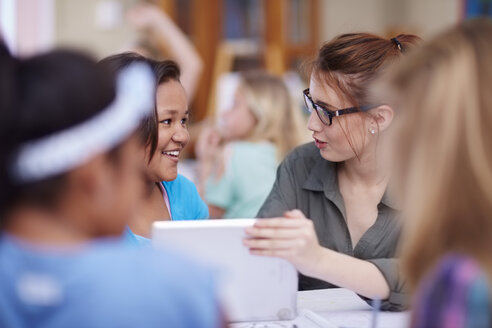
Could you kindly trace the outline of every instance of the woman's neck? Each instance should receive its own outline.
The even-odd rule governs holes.
[[[145,180],[146,194],[145,199],[141,202],[139,211],[138,213],[129,224],[130,229],[136,234],[146,237],[150,237],[153,222],[160,220],[169,220],[170,216],[169,211],[163,198],[163,188],[160,187],[160,182],[151,181]]]
[[[158,181],[153,180],[153,179],[146,178],[144,179],[145,193],[146,199],[150,198],[153,193],[157,190],[160,192],[161,192],[159,185],[160,182]]]
[[[374,153],[362,154],[359,158],[355,157],[343,162],[338,165],[338,173],[343,175],[346,179],[355,185],[365,185],[369,187],[383,183],[387,183],[389,175],[382,168],[377,158]]]
[[[32,207],[24,207],[12,210],[7,219],[6,231],[16,237],[35,244],[64,245],[70,245],[77,244],[88,241],[91,237],[85,226],[77,223],[82,221],[74,218],[72,219],[67,215]]]

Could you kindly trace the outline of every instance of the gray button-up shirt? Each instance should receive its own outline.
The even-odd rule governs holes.
[[[367,260],[376,265],[386,279],[391,291],[389,299],[382,302],[382,309],[396,311],[404,309],[407,303],[407,296],[404,290],[404,284],[400,274],[399,261],[395,257],[400,231],[400,223],[396,216],[396,212],[386,192],[378,206],[378,215],[374,224],[364,233],[355,247],[352,243],[346,220],[344,202],[339,189],[335,163],[330,162],[322,158],[319,151],[312,142],[297,148],[287,156],[278,169],[275,183],[269,195],[257,214],[261,218],[282,216],[285,211],[297,208],[313,221],[320,244],[325,247],[360,259]],[[317,289],[337,287],[327,282],[300,275],[299,290]]]

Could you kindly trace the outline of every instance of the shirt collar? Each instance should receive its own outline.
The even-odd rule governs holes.
[[[336,172],[336,163],[323,159],[320,154],[311,170],[308,177],[301,188],[312,191],[323,191],[328,199],[334,201],[342,198],[338,185],[338,180]],[[395,210],[399,208],[397,203],[389,194],[388,187],[382,196],[381,203]]]
[[[336,174],[335,163],[326,160],[319,156],[316,161],[311,170],[308,177],[304,183],[302,187],[307,190],[316,191],[322,191],[326,188],[331,191],[332,190],[338,191],[338,184]]]
[[[324,192],[326,198],[334,202],[344,213],[344,208],[343,199],[339,190],[338,183],[338,179],[336,173],[336,163],[325,160],[320,155],[315,159],[316,161],[311,170],[308,177],[303,185],[303,189],[313,191],[320,191]]]

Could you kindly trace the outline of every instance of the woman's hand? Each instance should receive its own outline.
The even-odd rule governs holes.
[[[250,252],[256,255],[280,257],[292,263],[302,274],[329,282],[337,286],[344,287],[364,296],[371,298],[387,299],[390,294],[390,288],[380,270],[370,262],[363,260],[322,247],[318,241],[312,221],[308,219],[297,209],[284,213],[285,218],[262,219],[257,221],[254,226],[246,229],[247,238],[243,239],[243,244],[250,248]]]
[[[257,255],[279,257],[291,262],[303,275],[313,276],[317,270],[322,256],[323,249],[319,244],[314,228],[313,222],[305,217],[301,211],[297,210],[293,210],[284,213],[284,218],[261,219],[256,222],[254,226],[246,229],[246,234],[249,236],[243,240],[243,244],[249,248],[251,253]]]

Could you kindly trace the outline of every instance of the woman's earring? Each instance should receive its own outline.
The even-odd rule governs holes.
[[[372,128],[370,131],[370,132],[373,136],[376,132],[375,129]]]

